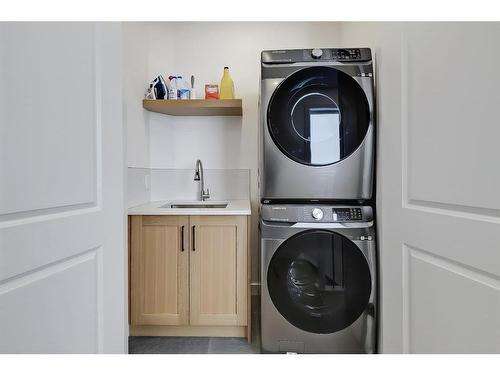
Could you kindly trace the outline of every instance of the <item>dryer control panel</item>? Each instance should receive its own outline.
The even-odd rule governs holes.
[[[362,221],[363,217],[362,209],[360,207],[340,208],[335,208],[335,206],[332,210],[334,220],[341,221]]]
[[[363,62],[371,61],[372,57],[370,48],[314,48],[312,49],[278,50],[272,50],[262,51],[261,56],[261,62],[265,64],[279,64],[301,62],[319,62],[324,61],[348,63]]]
[[[261,207],[261,216],[263,220],[277,222],[299,222],[312,223],[316,222],[327,223],[369,222],[373,221],[373,211],[371,206],[342,206],[318,204],[319,205],[310,204],[306,205],[288,204],[263,204]]]

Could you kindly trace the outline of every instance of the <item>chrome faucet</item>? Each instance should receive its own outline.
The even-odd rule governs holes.
[[[204,183],[204,178],[203,167],[202,163],[200,159],[198,159],[196,163],[196,168],[195,172],[194,181],[200,181],[200,191],[199,195],[200,201],[205,201],[205,200],[210,198],[210,193],[208,187],[205,192]]]

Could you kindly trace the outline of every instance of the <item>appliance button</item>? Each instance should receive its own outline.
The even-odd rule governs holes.
[[[323,217],[323,212],[322,210],[318,208],[314,208],[312,211],[312,217],[316,220],[321,220]]]
[[[312,57],[316,59],[322,58],[320,57],[324,54],[323,53],[322,49],[316,48],[311,51],[311,53]]]

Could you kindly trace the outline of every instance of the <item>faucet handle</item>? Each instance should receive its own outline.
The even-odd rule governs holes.
[[[207,187],[206,191],[204,191],[202,192],[204,200],[205,198],[209,199],[210,197],[210,192],[208,188]]]

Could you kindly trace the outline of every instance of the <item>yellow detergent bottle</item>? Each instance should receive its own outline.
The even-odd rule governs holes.
[[[235,96],[234,91],[234,83],[229,73],[229,69],[228,67],[224,67],[224,71],[223,76],[221,81],[220,94],[219,98],[222,99],[234,99]]]

